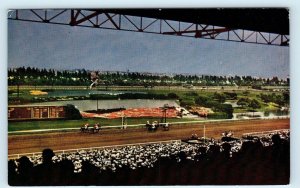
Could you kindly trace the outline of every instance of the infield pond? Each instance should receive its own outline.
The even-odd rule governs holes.
[[[125,109],[132,108],[157,108],[162,107],[167,104],[169,106],[180,107],[176,102],[175,100],[162,100],[140,99],[126,99],[124,100],[97,100],[83,100],[61,101],[46,102],[36,103],[34,104],[41,105],[63,105],[72,104],[81,111],[96,110],[98,104],[98,109],[108,109],[127,108]],[[262,112],[258,112],[236,113],[233,114],[233,119],[245,119],[253,117],[272,117],[285,116],[289,115],[289,112],[277,111],[272,112],[274,111],[266,113]]]
[[[161,100],[141,99],[128,99],[124,100],[98,100],[98,109],[105,109],[126,108],[155,108],[162,107],[166,104],[169,106],[179,107],[179,105],[173,100]],[[74,100],[72,101],[60,101],[48,102],[36,103],[34,104],[41,105],[63,105],[72,104],[77,107],[80,111],[95,110],[97,109],[97,100]]]

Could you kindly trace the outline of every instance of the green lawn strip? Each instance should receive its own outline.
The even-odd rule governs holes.
[[[244,113],[249,112],[249,110],[245,108],[240,107],[236,107],[236,109],[235,107],[233,113]]]
[[[79,128],[85,124],[88,123],[92,125],[96,124],[94,123],[99,123],[103,126],[108,126],[119,125],[123,124],[121,118],[115,119],[93,118],[85,118],[87,119],[75,120],[56,120],[46,121],[48,120],[42,121],[29,121],[13,122],[9,122],[8,125],[8,132],[17,131],[29,130],[48,129],[70,128]],[[159,121],[162,119],[160,118],[127,118],[127,123],[128,125],[135,124],[144,124],[148,121],[152,122],[153,121]],[[167,122],[177,122],[190,121],[194,119],[176,118],[167,118]]]
[[[150,94],[162,94],[166,95],[170,93],[174,93],[179,96],[179,98],[186,100],[194,100],[195,97],[197,97],[196,95],[211,97],[216,91],[196,90],[182,90],[184,91],[173,89],[166,89],[150,90],[139,88],[141,89],[131,90],[131,91],[135,92],[139,92],[141,91],[146,92]],[[20,90],[20,98],[21,98],[26,101],[31,100],[35,97],[42,98],[48,98],[48,95],[44,95],[36,96],[30,94],[30,90],[27,90],[23,89],[25,90]],[[238,91],[235,92],[238,94],[238,98],[242,97],[246,97],[252,99],[257,99],[259,94],[258,92],[253,92],[249,91],[248,95],[247,93],[246,95]],[[59,90],[59,89],[55,91],[62,91],[66,93],[66,96],[68,96],[68,92],[74,91],[78,91],[76,89],[72,90]],[[16,98],[17,96],[15,90],[14,93],[9,93],[9,98]],[[121,89],[120,91],[125,91]]]
[[[280,106],[278,104],[271,102],[267,103],[266,106],[265,104],[261,110],[264,111],[273,111],[280,110]]]
[[[30,90],[20,90],[19,94],[19,98],[22,100],[20,101],[29,102],[36,96],[30,94]],[[10,100],[14,100],[18,99],[18,96],[17,91],[13,91],[13,93],[8,93],[8,102],[10,102]]]

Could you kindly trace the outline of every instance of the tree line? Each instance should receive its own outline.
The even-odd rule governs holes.
[[[161,86],[233,86],[254,86],[257,88],[261,88],[261,86],[289,86],[289,78],[284,80],[277,77],[269,78],[258,78],[250,76],[226,76],[204,75],[187,75],[181,74],[169,75],[145,73],[133,72],[115,72],[98,72],[100,83],[104,85],[133,86],[131,85],[148,87]],[[91,84],[90,77],[91,71],[83,69],[77,70],[64,70],[42,69],[31,67],[21,67],[17,68],[12,68],[8,70],[8,85],[46,85],[53,86],[58,85],[85,86]]]

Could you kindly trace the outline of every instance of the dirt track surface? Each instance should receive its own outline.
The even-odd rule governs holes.
[[[148,142],[180,139],[187,138],[196,133],[199,136],[203,136],[203,124],[191,125],[171,126],[169,131],[164,131],[160,128],[155,132],[149,132],[144,128],[121,130],[114,129],[106,130],[101,130],[100,133],[88,133],[74,132],[61,132],[24,135],[8,135],[8,155],[15,154],[39,152],[46,148],[50,148],[54,150],[62,150],[82,148],[127,144]],[[212,137],[216,139],[220,138],[222,132],[232,130],[235,137],[241,137],[243,133],[266,131],[282,129],[289,129],[290,125],[289,119],[282,119],[280,120],[257,120],[233,122],[215,123],[205,124],[206,130],[206,137]]]

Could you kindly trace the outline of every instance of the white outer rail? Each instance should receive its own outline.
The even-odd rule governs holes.
[[[256,120],[267,120],[284,119],[288,119],[291,117],[289,116],[278,116],[274,117],[261,117],[245,119],[237,119],[239,120],[227,119],[209,120],[190,121],[180,122],[172,122],[168,124],[174,125],[181,124],[185,124],[204,123],[223,122],[230,122]],[[75,128],[68,128],[50,129],[45,129],[31,130],[13,131],[9,131],[8,134],[25,133],[32,133],[47,132],[60,131],[79,130],[80,128],[81,127],[77,127]],[[121,125],[116,125],[112,126],[101,126],[101,129],[121,128],[124,127]],[[135,124],[131,125],[125,125],[128,127],[141,127],[146,125],[144,124]]]
[[[104,146],[96,147],[82,148],[72,149],[60,150],[52,151],[56,154],[61,154],[74,152],[78,152],[81,150],[93,150],[98,149],[115,148],[128,146],[141,145],[158,144],[164,143],[181,142],[181,140],[167,140],[165,141],[148,142],[138,143],[128,144],[116,145]],[[21,157],[22,156],[31,156],[40,155],[43,153],[41,152],[35,152],[31,153],[26,153],[14,154],[8,155],[8,159],[16,159]]]

